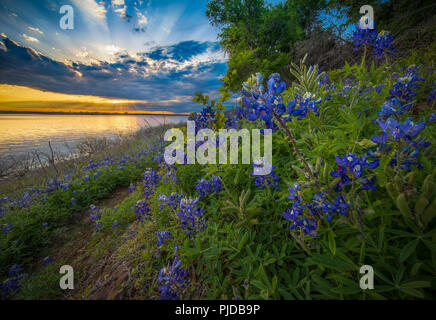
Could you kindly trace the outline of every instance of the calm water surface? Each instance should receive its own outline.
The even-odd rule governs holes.
[[[188,120],[186,116],[174,116],[110,115],[52,115],[30,114],[0,114],[0,157],[11,155],[15,155],[24,154],[32,150],[48,150],[48,140],[56,150],[66,151],[68,146],[72,147],[81,139],[85,137],[103,137],[114,138],[120,134],[126,134],[133,133],[143,127],[154,126],[165,123],[176,123]]]

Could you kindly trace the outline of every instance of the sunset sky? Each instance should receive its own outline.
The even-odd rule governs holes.
[[[217,37],[219,31],[210,25],[205,15],[206,1],[124,0],[74,0],[50,1],[0,0],[0,110],[48,109],[135,110],[164,110],[178,113],[199,110],[199,106],[190,102],[195,91],[199,91],[214,96],[218,95],[219,79],[226,73],[226,57],[220,48]],[[59,11],[63,4],[70,4],[74,9],[74,30],[62,30],[58,24],[62,16]]]

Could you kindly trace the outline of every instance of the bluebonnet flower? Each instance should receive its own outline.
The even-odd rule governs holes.
[[[216,120],[215,117],[215,111],[209,106],[204,106],[200,113],[191,113],[189,117],[188,118],[189,121],[194,121],[195,125],[196,131],[207,128],[212,128],[212,127]]]
[[[425,122],[415,123],[408,117],[404,123],[400,123],[400,122],[393,118],[388,118],[385,122],[381,121],[378,121],[380,128],[388,133],[392,137],[396,140],[403,139],[409,142],[417,136],[418,136],[421,131],[425,129]]]
[[[301,200],[300,196],[298,194],[299,191],[301,191],[301,188],[299,184],[298,183],[294,183],[293,182],[292,187],[288,188],[289,195],[286,197],[291,200],[295,200],[300,202]]]
[[[94,179],[96,179],[100,176],[102,175],[102,171],[100,170],[98,170],[98,172],[94,174]]]
[[[362,186],[362,190],[371,190],[376,191],[376,188],[375,183],[376,177],[369,179],[367,177],[363,177],[363,180],[359,182]]]
[[[0,288],[2,296],[7,297],[11,297],[19,290],[20,286],[20,281],[24,278],[24,274],[21,272],[25,269],[23,269],[23,265],[13,264],[10,268],[8,272],[8,279],[6,279],[1,285],[0,283]]]
[[[241,125],[239,121],[239,119],[237,115],[233,115],[229,114],[226,117],[225,124],[225,128],[228,129],[241,129]]]
[[[139,200],[134,206],[135,212],[139,221],[144,221],[151,220],[152,213],[151,215],[150,210],[150,209],[145,201],[141,201]]]
[[[177,177],[174,171],[174,170],[178,169],[175,167],[173,168],[168,168],[168,170],[164,177],[163,181],[164,183],[168,183],[170,180],[170,179],[175,183],[179,182],[178,181]],[[171,167],[173,167],[172,165]]]
[[[260,73],[252,76],[248,81],[243,84],[242,92],[244,96],[243,101],[248,110],[245,117],[250,121],[255,121],[259,119],[265,122],[265,129],[270,129],[274,132],[279,129],[273,118],[273,113],[275,113],[279,116],[286,112],[286,108],[283,99],[280,95],[285,89],[285,82],[280,80],[280,74],[276,73],[271,75],[267,82],[268,91],[266,91],[262,83],[263,77]]]
[[[30,193],[26,192],[25,192],[20,199],[15,200],[11,201],[14,204],[20,206],[18,207],[26,208],[29,206],[32,201],[32,196]]]
[[[429,119],[426,121],[429,123],[435,123],[436,121],[436,112],[431,114],[430,113]]]
[[[47,222],[43,222],[42,225],[44,227],[48,227],[48,223]]]
[[[210,181],[206,181],[205,179],[198,180],[196,187],[197,192],[200,197],[204,197],[212,193],[212,192],[216,192],[217,193],[222,191],[222,184],[221,177],[212,174],[212,177]]]
[[[389,91],[391,96],[388,99],[396,98],[406,103],[411,102],[416,95],[417,95],[416,91],[420,86],[419,82],[425,81],[423,77],[419,77],[418,74],[420,68],[413,65],[408,67],[405,74],[397,79],[396,83],[393,86]]]
[[[319,83],[320,86],[325,85],[323,86],[327,86],[331,85],[331,82],[329,78],[329,74],[326,72],[325,72],[320,79],[318,83]],[[318,76],[321,72],[321,69],[318,69]]]
[[[390,117],[394,115],[399,115],[403,114],[403,111],[407,110],[413,105],[409,104],[404,105],[401,101],[396,98],[391,98],[393,99],[388,100],[381,106],[381,110],[376,114],[379,115],[381,119],[385,120]]]
[[[128,188],[128,191],[131,193],[135,191],[136,190],[136,186],[131,183]]]
[[[348,210],[350,206],[345,202],[340,194],[339,194],[335,197],[334,202],[335,206],[339,213],[343,215],[347,215],[348,213],[345,211]]]
[[[280,179],[280,177],[276,175],[274,169],[275,169],[275,165],[274,165],[270,174],[266,175],[256,176],[255,181],[255,187],[259,187],[263,189],[267,186],[271,187],[277,190],[279,190],[278,186],[278,182]]]
[[[431,101],[432,103],[435,100],[436,96],[436,81],[433,83],[432,90],[427,98],[427,100]]]
[[[94,222],[100,219],[101,217],[99,210],[94,204],[90,205],[89,212],[91,221]]]
[[[94,223],[94,229],[98,232],[102,226],[102,223],[99,221],[101,217],[100,211],[94,204],[90,205],[89,214],[91,222]]]
[[[165,241],[166,240],[172,238],[172,236],[170,232],[166,231],[160,231],[162,232],[157,232],[158,239],[157,242],[157,246],[158,246],[162,245]]]
[[[261,160],[254,160],[252,165],[254,170],[255,171],[251,173],[251,175],[256,177],[255,180],[255,187],[259,187],[263,189],[267,186],[279,190],[278,185],[278,181],[280,181],[280,177],[275,174],[275,170],[276,166],[275,165],[271,166],[271,172],[267,175],[255,175],[256,172],[258,168],[262,168],[266,165],[263,159],[259,159]]]
[[[283,213],[283,218],[291,222],[290,229],[293,230],[299,226],[302,230],[304,235],[308,234],[313,237],[317,237],[317,221],[308,217],[304,216],[303,212],[304,208],[298,200],[292,204],[292,208]]]
[[[6,203],[10,200],[6,197],[0,199],[0,216],[5,215],[7,212]]]
[[[152,161],[156,163],[163,163],[165,160],[163,154],[158,154],[154,156]]]
[[[284,81],[281,81],[281,79],[280,74],[276,73],[275,73],[271,75],[267,82],[267,86],[269,91],[274,94],[276,95],[280,94],[286,89],[286,85]],[[258,80],[262,81],[261,77],[263,76],[261,74],[257,74]]]
[[[326,193],[320,192],[316,193],[309,203],[304,204],[300,190],[300,185],[294,182],[293,186],[288,189],[289,191],[288,199],[294,201],[291,208],[281,215],[287,220],[291,222],[290,229],[293,230],[298,227],[300,227],[304,235],[310,234],[313,238],[317,236],[318,221],[322,221],[319,219],[325,219],[326,222],[331,222],[333,216],[339,214],[344,215],[348,215],[347,211],[350,207],[343,199],[340,194],[335,198],[333,202],[328,201]],[[309,214],[305,214],[305,210]]]
[[[187,234],[190,234],[195,231],[200,231],[204,230],[207,226],[204,220],[205,220],[203,215],[204,209],[200,208],[198,204],[199,200],[198,198],[193,199],[181,198],[179,206],[179,211],[176,212],[181,221],[181,228],[184,229]]]
[[[177,252],[177,246],[174,259],[170,265],[161,269],[158,276],[159,287],[158,288],[161,294],[161,300],[178,300],[179,298],[178,294],[182,290],[186,288],[190,281],[185,278],[188,276],[188,272],[181,268],[181,262],[179,259]]]
[[[9,224],[6,224],[2,225],[1,229],[3,234],[8,234],[13,228],[13,226],[12,225],[8,223]]]
[[[81,179],[85,182],[86,182],[90,181],[90,177],[88,176],[86,176]]]
[[[44,266],[48,265],[49,263],[53,261],[53,260],[52,256],[47,256],[49,257],[44,258],[42,264]]]
[[[325,214],[326,216],[325,220],[328,222],[331,222],[333,215],[338,214],[344,215],[348,215],[348,212],[349,206],[343,199],[340,195],[337,195],[333,202],[327,201],[327,197],[325,193],[321,192],[315,193],[315,198],[310,201],[313,201],[305,206],[309,211],[312,216],[319,216],[321,219]]]
[[[180,203],[180,201],[183,197],[183,195],[180,195],[174,192],[168,196],[168,197],[164,195],[159,195],[158,197],[158,201],[162,202],[159,205],[160,210],[163,210],[164,206],[166,205],[174,210],[176,210],[178,207]]]
[[[158,183],[161,179],[161,177],[156,171],[151,169],[147,169],[144,173],[144,179],[143,177],[144,187],[145,191],[144,192],[145,197],[148,198],[154,193],[154,189]]]
[[[114,221],[112,224],[112,229],[114,229],[118,228],[121,224],[120,222]]]
[[[77,202],[78,201],[74,198],[71,198],[70,200],[70,204],[74,206]]]
[[[417,161],[418,156],[421,152],[417,149],[411,148],[412,147],[407,147],[402,150],[400,154],[401,156],[400,164],[402,169],[406,170],[410,170],[411,166],[415,166],[418,168],[423,168],[422,164],[421,163]],[[392,166],[397,166],[398,157],[398,153],[395,153],[393,157],[390,162],[391,167]]]
[[[394,47],[393,44],[394,38],[390,36],[390,32],[384,30],[379,33],[379,34],[374,44],[374,55],[378,58],[376,59],[381,59],[382,57],[386,57],[393,54],[397,51]]]
[[[340,177],[341,179],[335,189],[336,192],[340,192],[344,186],[351,184],[351,180],[348,174],[348,169],[357,178],[361,178],[366,168],[367,169],[376,169],[379,165],[379,160],[375,160],[371,162],[368,162],[368,158],[364,155],[358,157],[352,153],[348,153],[342,159],[340,156],[336,156],[336,161],[338,165],[338,170],[330,173],[331,176],[336,178]]]
[[[397,151],[391,159],[390,164],[392,166],[398,166],[405,170],[409,170],[413,164],[414,165],[421,169],[422,165],[416,160],[419,154],[419,150],[427,147],[431,145],[431,143],[423,138],[415,139],[425,128],[426,124],[425,122],[415,123],[408,117],[404,123],[401,123],[397,120],[393,118],[388,118],[385,122],[379,119],[376,121],[383,131],[379,136],[372,137],[372,141],[379,144],[378,153],[383,153],[387,154],[394,148],[390,147],[391,140],[396,148],[399,143],[403,148],[399,155]]]
[[[350,179],[348,175],[348,171],[347,167],[339,165],[338,166],[338,170],[330,173],[331,176],[336,178],[340,177],[341,179],[335,189],[336,192],[340,192],[343,188],[345,186],[350,184]]]
[[[355,45],[354,50],[357,50],[363,47],[365,47],[369,45],[374,45],[376,41],[377,37],[377,31],[375,28],[375,24],[373,29],[361,29],[359,25],[357,25],[355,30],[353,33],[354,47]]]
[[[294,116],[299,118],[296,119],[300,120],[307,116],[312,109],[316,116],[319,116],[318,107],[322,100],[321,98],[317,98],[315,94],[307,92],[302,96],[295,94],[295,99],[290,101],[288,104],[288,111],[289,115]]]

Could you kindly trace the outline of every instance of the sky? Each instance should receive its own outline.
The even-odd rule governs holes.
[[[191,102],[195,92],[199,91],[217,97],[221,77],[225,75],[227,58],[218,43],[218,30],[210,25],[205,15],[206,0],[37,0],[0,0],[0,110],[32,109],[49,110],[55,108],[69,110],[77,109],[166,111],[178,113],[196,111],[201,107]],[[74,12],[74,30],[64,30],[59,26],[63,15],[59,11],[62,5],[72,5]]]

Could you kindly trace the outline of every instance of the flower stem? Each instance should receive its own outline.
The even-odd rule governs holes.
[[[312,178],[315,178],[313,173],[308,164],[298,149],[294,136],[292,134],[289,129],[283,121],[276,113],[274,110],[272,112],[275,118],[284,131],[285,133],[288,137],[292,145],[294,150],[298,156],[300,160],[304,165],[306,170]]]

